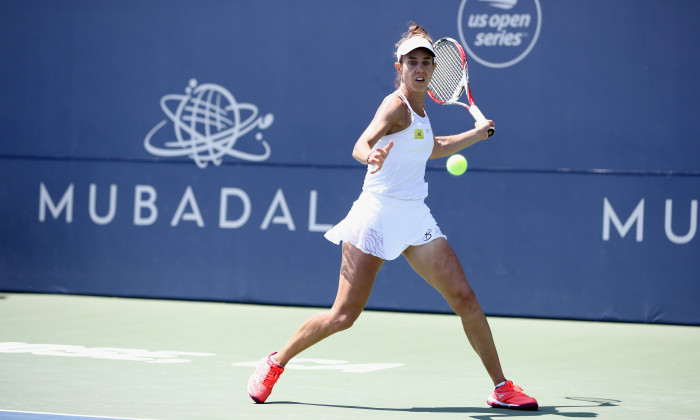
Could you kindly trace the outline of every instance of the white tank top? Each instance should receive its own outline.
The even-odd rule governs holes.
[[[422,117],[414,112],[406,99],[400,92],[396,92],[411,112],[411,124],[404,130],[385,136],[378,140],[373,149],[386,147],[390,140],[394,143],[381,169],[373,174],[369,173],[375,168],[369,164],[363,186],[363,190],[399,199],[412,200],[421,200],[428,196],[428,185],[425,181],[425,175],[426,163],[433,150],[434,144],[433,134],[428,116]]]

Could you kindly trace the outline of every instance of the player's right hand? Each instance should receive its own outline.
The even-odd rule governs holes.
[[[483,135],[479,137],[483,140],[488,139],[489,135],[488,131],[491,127],[495,127],[495,124],[493,120],[485,120],[483,121],[477,121],[474,123],[475,129],[483,133]]]
[[[390,151],[393,146],[393,141],[390,141],[385,148],[377,148],[371,151],[367,159],[368,164],[374,166],[374,169],[369,173],[374,174],[380,170]]]

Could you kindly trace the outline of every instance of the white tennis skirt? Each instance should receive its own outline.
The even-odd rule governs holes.
[[[392,260],[398,258],[408,246],[419,246],[441,237],[446,237],[440,230],[429,209],[423,200],[401,200],[366,191],[363,191],[360,196],[354,203],[347,216],[325,234],[326,239],[338,245],[342,240],[348,242],[364,252],[386,260]]]

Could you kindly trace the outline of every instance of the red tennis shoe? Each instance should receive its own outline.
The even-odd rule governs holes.
[[[509,379],[506,383],[494,389],[494,390],[487,400],[488,404],[493,407],[506,408],[518,410],[538,410],[538,405],[537,400],[525,394],[522,388],[514,384]]]
[[[257,366],[255,371],[248,380],[247,385],[248,392],[251,398],[257,403],[264,403],[269,396],[273,387],[285,369],[270,358],[277,352],[275,352],[261,359]]]

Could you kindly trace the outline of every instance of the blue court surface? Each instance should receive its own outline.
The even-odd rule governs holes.
[[[69,420],[96,420],[100,419],[123,420],[148,420],[146,419],[134,419],[119,417],[89,416],[82,416],[66,414],[51,413],[31,412],[0,410],[0,418],[10,420],[29,420],[46,419]]]

